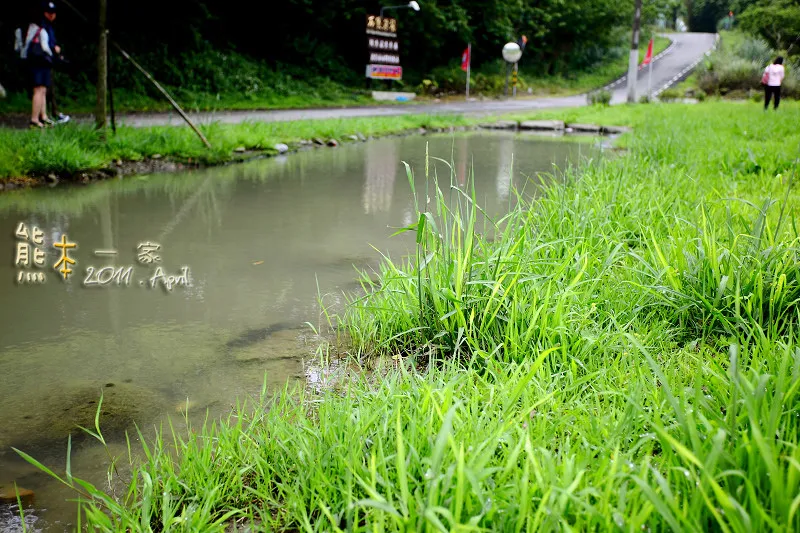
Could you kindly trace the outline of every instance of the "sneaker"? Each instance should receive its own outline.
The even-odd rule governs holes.
[[[60,124],[64,124],[69,122],[71,118],[70,117],[69,115],[66,115],[62,113],[59,113],[56,120],[56,123]]]

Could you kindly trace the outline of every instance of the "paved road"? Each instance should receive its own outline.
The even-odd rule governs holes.
[[[193,113],[189,116],[198,123],[240,123],[246,121],[263,122],[386,116],[410,114],[437,114],[441,113],[483,115],[552,108],[575,107],[586,105],[586,96],[543,98],[520,98],[515,100],[467,101],[430,104],[377,106],[353,108],[338,108],[295,110],[251,111],[230,111]],[[667,34],[673,41],[673,45],[654,61],[652,81],[654,93],[659,92],[687,74],[715,44],[715,34],[685,33]],[[121,123],[139,127],[161,125],[181,125],[184,121],[175,113],[130,115],[117,118]],[[626,79],[609,86],[613,91],[612,104],[626,101]],[[637,95],[646,94],[648,79],[647,69],[638,72]]]

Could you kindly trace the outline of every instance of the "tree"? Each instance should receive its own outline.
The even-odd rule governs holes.
[[[107,0],[99,0],[99,32],[97,54],[97,68],[96,99],[95,121],[97,129],[102,129],[106,127],[107,95],[107,79],[108,71],[107,67],[108,57],[108,38],[106,28]]]
[[[791,0],[770,0],[748,7],[739,17],[739,23],[744,30],[764,38],[774,49],[781,50],[791,53],[796,46],[800,37],[800,4]]]

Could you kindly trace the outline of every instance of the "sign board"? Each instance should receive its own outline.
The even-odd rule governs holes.
[[[522,55],[522,50],[518,43],[510,42],[503,47],[502,53],[504,60],[510,63],[514,63],[518,62]]]
[[[369,64],[367,67],[366,77],[373,79],[402,80],[402,67],[398,66],[387,65]]]
[[[399,43],[397,37],[397,19],[372,15],[368,15],[366,21],[368,59],[366,78],[377,79],[402,80],[402,68],[400,64]]]

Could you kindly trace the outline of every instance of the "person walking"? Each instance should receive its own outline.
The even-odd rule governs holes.
[[[46,97],[48,89],[52,84],[52,65],[55,54],[60,53],[60,48],[54,43],[50,44],[51,34],[54,40],[54,32],[48,31],[45,27],[45,23],[52,23],[56,17],[56,5],[52,2],[45,2],[43,9],[43,19],[39,24],[31,23],[28,27],[21,56],[28,62],[33,90],[32,99],[32,110],[30,124],[31,128],[43,128],[47,125],[54,125],[53,121],[48,118],[47,111]]]
[[[780,104],[781,92],[781,85],[785,75],[785,70],[783,64],[783,57],[778,56],[771,65],[767,66],[762,79],[765,89],[765,103],[764,108],[766,111],[769,107],[770,101],[774,97],[774,109],[777,110]]]
[[[51,74],[50,84],[47,90],[46,101],[51,111],[51,116],[57,123],[65,123],[69,121],[70,117],[60,112],[56,98],[55,79],[55,71],[57,66],[63,66],[65,62],[62,52],[61,46],[57,42],[53,23],[55,19],[56,7],[53,2],[45,2],[44,8],[45,14],[41,26],[47,33],[50,46],[54,53]],[[51,13],[52,17],[48,15]]]

